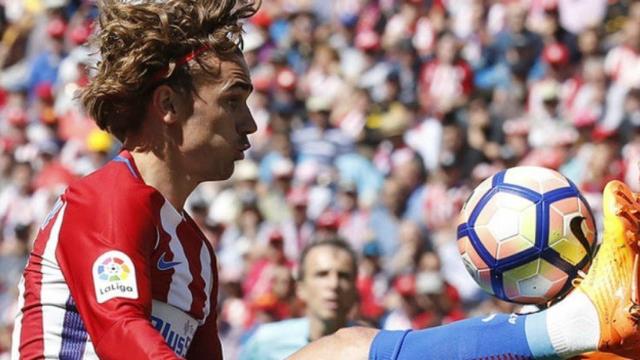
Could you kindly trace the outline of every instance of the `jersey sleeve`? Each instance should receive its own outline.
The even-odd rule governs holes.
[[[167,344],[159,332],[151,326],[151,296],[150,261],[157,234],[150,208],[134,193],[129,200],[125,200],[125,196],[115,197],[105,202],[103,196],[92,196],[81,191],[68,190],[65,196],[65,206],[56,255],[65,279],[98,356],[102,359],[120,359],[124,354],[133,359],[175,359],[179,358]],[[95,198],[102,199],[92,203]]]

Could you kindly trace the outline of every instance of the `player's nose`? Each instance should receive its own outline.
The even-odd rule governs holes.
[[[248,106],[245,106],[245,111],[242,116],[240,120],[238,129],[241,133],[245,135],[255,133],[257,130],[257,125],[254,118],[249,109]]]

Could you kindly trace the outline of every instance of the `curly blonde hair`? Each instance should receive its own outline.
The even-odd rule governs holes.
[[[198,69],[208,70],[197,57],[197,66],[176,66],[176,62],[190,52],[205,48],[218,56],[240,51],[242,42],[242,20],[252,16],[260,5],[253,0],[99,0],[99,29],[93,41],[99,50],[101,58],[97,65],[97,73],[90,83],[80,94],[81,100],[90,116],[94,118],[100,128],[109,131],[122,141],[130,131],[134,131],[139,127],[152,91],[158,84],[165,83],[183,90],[193,90],[193,81]]]

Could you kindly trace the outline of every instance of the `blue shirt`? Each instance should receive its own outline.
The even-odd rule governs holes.
[[[378,206],[372,210],[369,221],[369,225],[377,241],[381,247],[383,257],[387,260],[390,259],[397,250],[399,246],[399,240],[398,236],[399,232],[400,220],[396,219],[389,211],[389,210],[382,206]]]
[[[309,126],[294,131],[291,137],[293,145],[297,155],[297,164],[310,160],[325,165],[333,165],[336,158],[340,155],[348,153],[353,150],[353,140],[346,135],[342,130],[335,128],[327,129],[323,131],[319,128],[314,126]]]
[[[59,66],[62,60],[62,56],[60,55],[49,52],[44,52],[36,57],[31,65],[31,70],[27,86],[31,96],[33,96],[36,88],[39,84],[44,83],[55,84],[57,80]]]
[[[373,164],[370,160],[360,154],[354,152],[351,152],[338,156],[335,162],[335,166],[338,171],[342,181],[355,183],[358,190],[359,196],[370,196],[374,194],[375,198],[382,187],[384,180],[384,176]]]
[[[309,343],[309,320],[306,318],[297,318],[277,322],[260,325],[253,335],[247,341],[243,347],[239,359],[242,360],[252,360],[256,359],[265,360],[281,360],[291,355]]]

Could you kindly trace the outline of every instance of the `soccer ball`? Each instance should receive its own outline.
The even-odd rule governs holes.
[[[523,166],[502,171],[482,182],[472,193],[463,206],[457,230],[458,247],[466,268],[479,285],[486,291],[505,301],[523,304],[542,304],[563,296],[572,288],[572,281],[580,270],[586,271],[590,265],[596,244],[596,229],[589,205],[572,182],[557,172],[546,168]]]

